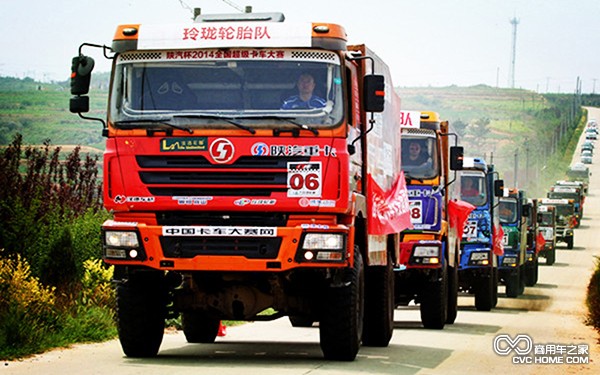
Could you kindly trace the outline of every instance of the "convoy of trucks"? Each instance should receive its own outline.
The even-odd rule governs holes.
[[[150,357],[159,353],[167,317],[181,317],[182,330],[189,343],[213,343],[223,320],[272,320],[286,315],[294,327],[318,325],[321,348],[325,359],[353,361],[361,346],[387,346],[393,334],[395,308],[412,302],[419,304],[423,327],[440,329],[457,319],[458,290],[474,294],[476,310],[490,311],[498,301],[498,282],[505,284],[508,298],[522,294],[526,281],[537,282],[537,256],[546,257],[546,264],[554,264],[557,240],[573,248],[573,229],[581,220],[584,193],[587,191],[587,166],[585,182],[557,183],[547,198],[528,202],[522,190],[505,188],[493,166],[482,158],[465,158],[456,136],[435,111],[402,111],[387,64],[365,45],[349,45],[343,26],[329,23],[299,23],[286,22],[283,13],[200,15],[191,24],[119,25],[111,46],[84,43],[72,61],[70,111],[85,119],[102,121],[107,150],[104,152],[103,203],[113,216],[102,225],[103,260],[114,267],[119,341],[127,357]],[[106,120],[84,116],[89,110],[88,94],[94,59],[83,54],[83,48],[102,48],[105,57],[113,59]],[[575,166],[568,173],[569,180],[582,181],[584,172]]]

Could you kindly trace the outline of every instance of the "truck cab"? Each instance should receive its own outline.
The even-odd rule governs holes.
[[[573,206],[574,212],[573,216],[575,221],[574,225],[575,229],[580,227],[583,216],[583,206],[585,198],[583,190],[581,187],[577,186],[575,182],[570,183],[562,182],[558,182],[552,186],[547,194],[547,198],[554,199],[567,199],[573,201]]]
[[[463,169],[458,173],[461,190],[460,199],[471,204],[476,208],[469,214],[467,222],[464,228],[461,245],[459,272],[459,287],[463,292],[474,294],[476,309],[480,311],[488,311],[496,305],[498,293],[498,261],[499,249],[495,249],[496,237],[500,235],[500,228],[498,212],[498,197],[503,195],[502,185],[503,181],[497,179],[498,175],[494,170],[494,166],[487,164],[483,158],[465,158],[463,160]]]
[[[570,199],[557,199],[545,198],[541,200],[541,205],[551,205],[555,207],[556,217],[556,242],[566,243],[568,249],[573,249],[574,243],[574,230],[575,224],[574,201]]]
[[[538,207],[538,222],[539,224],[538,229],[544,239],[544,247],[537,256],[546,258],[546,265],[552,265],[555,263],[556,255],[556,220],[557,222],[556,213],[556,206],[542,204],[541,198]]]
[[[400,239],[400,255],[395,270],[395,306],[405,306],[413,300],[420,305],[421,321],[426,328],[442,329],[446,323],[453,323],[457,313],[457,288],[458,250],[459,242],[449,225],[448,205],[453,193],[450,183],[450,153],[448,127],[448,121],[441,121],[437,112],[425,111],[402,111],[402,169],[405,175],[410,206],[412,229],[403,230]]]
[[[504,254],[499,257],[499,279],[506,287],[506,297],[515,298],[524,292],[525,284],[525,270],[527,239],[527,228],[526,215],[530,214],[526,206],[526,200],[524,191],[515,188],[505,189],[505,195],[499,199],[499,218],[504,234],[503,238]]]
[[[162,341],[166,316],[181,316],[184,334],[189,343],[214,342],[221,320],[273,320],[286,315],[294,326],[319,323],[321,349],[326,359],[353,361],[361,345],[387,346],[393,333],[393,266],[403,218],[409,223],[407,191],[396,188],[401,180],[400,153],[400,99],[394,91],[389,68],[379,56],[363,44],[349,45],[343,26],[329,23],[287,22],[281,13],[199,15],[193,22],[118,26],[111,47],[83,43],[72,64],[70,111],[81,115],[89,110],[88,92],[93,59],[82,54],[82,48],[101,47],[113,62],[107,116],[103,130],[105,138],[103,205],[114,214],[102,227],[104,262],[115,267],[119,337],[124,354],[133,357],[155,357]],[[377,195],[391,198],[383,205],[372,198]]]

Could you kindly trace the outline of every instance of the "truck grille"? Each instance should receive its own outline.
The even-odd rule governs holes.
[[[182,211],[168,212],[156,212],[157,225],[166,226],[191,226],[195,225],[218,226],[256,226],[259,222],[261,226],[272,227],[282,227],[287,226],[287,214],[271,212],[267,213],[252,212],[248,213],[242,212],[229,212],[225,213],[206,211]]]
[[[170,258],[192,258],[198,255],[231,256],[243,256],[250,259],[276,259],[278,254],[282,238],[233,238],[223,237],[219,238],[207,237],[160,237],[160,240],[164,255]]]
[[[242,156],[232,165],[218,165],[212,164],[203,156],[161,156],[137,156],[136,160],[140,169],[139,176],[142,182],[147,185],[149,192],[155,196],[270,196],[273,192],[287,192],[287,166],[289,162],[305,162],[311,159],[307,156],[278,157],[270,156]]]

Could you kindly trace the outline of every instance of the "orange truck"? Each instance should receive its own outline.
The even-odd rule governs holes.
[[[413,301],[419,304],[422,324],[427,328],[442,329],[445,325],[454,323],[457,313],[458,273],[460,242],[461,234],[457,233],[458,228],[463,228],[468,212],[463,215],[462,222],[458,225],[458,205],[456,201],[458,194],[454,192],[455,175],[451,175],[451,171],[461,169],[463,147],[450,146],[450,135],[448,121],[442,121],[438,113],[431,111],[402,111],[402,167],[405,174],[410,202],[412,227],[401,232],[400,255],[395,270],[395,305],[404,307]]]
[[[107,118],[103,132],[107,139],[104,157],[104,205],[115,216],[102,225],[104,262],[116,267],[118,335],[125,355],[132,357],[154,357],[160,348],[166,316],[182,316],[183,333],[189,342],[214,342],[221,320],[271,320],[287,315],[295,327],[319,323],[320,343],[325,359],[354,360],[361,345],[387,347],[393,333],[393,263],[398,251],[398,238],[408,214],[406,191],[398,188],[400,179],[400,98],[395,94],[387,65],[365,45],[348,45],[343,26],[325,23],[289,23],[281,13],[249,13],[199,16],[193,23],[160,25],[119,25],[111,47],[83,44],[72,63],[70,111],[81,115],[89,110],[88,88],[93,59],[80,53],[83,47],[99,47],[113,60]]]

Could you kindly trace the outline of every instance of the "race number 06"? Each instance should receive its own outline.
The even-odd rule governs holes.
[[[288,163],[288,197],[321,197],[321,188],[322,184],[321,177],[321,166],[320,162],[315,162],[311,163]]]

